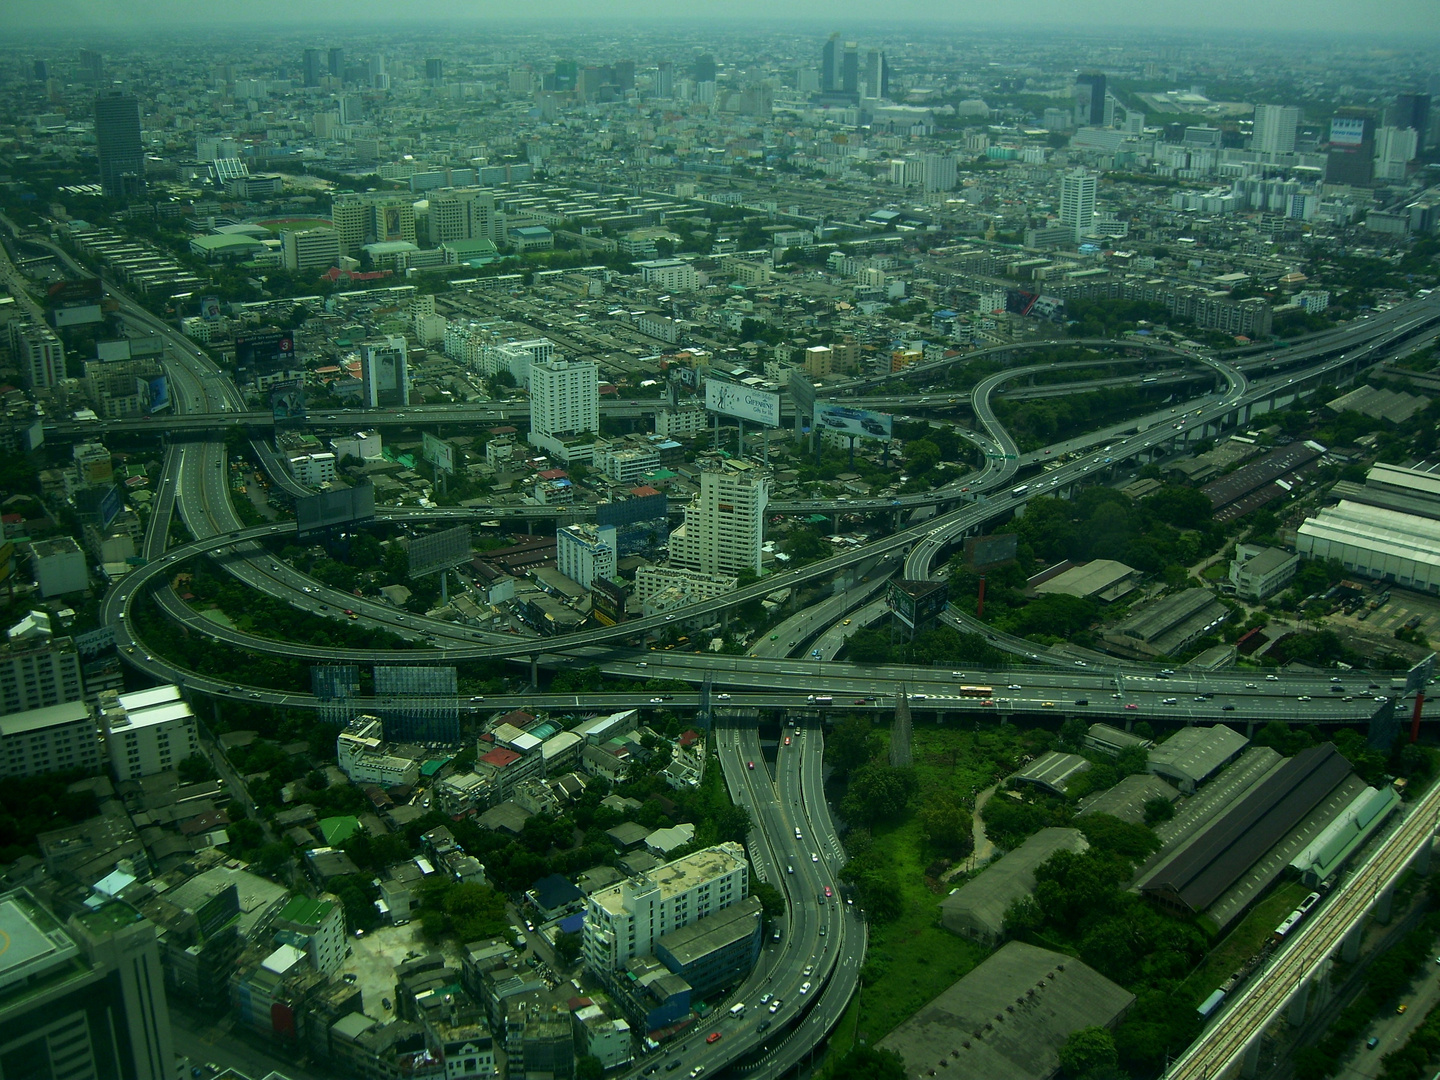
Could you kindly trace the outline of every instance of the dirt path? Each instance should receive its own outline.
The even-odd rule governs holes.
[[[982,809],[998,789],[999,784],[995,784],[984,790],[977,796],[973,813],[972,833],[974,850],[973,857],[973,865],[980,865],[986,862],[994,855],[995,846],[988,838],[981,815]]]

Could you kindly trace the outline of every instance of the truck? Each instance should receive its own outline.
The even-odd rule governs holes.
[[[745,1003],[741,1002],[730,1007],[729,1014],[731,1018],[738,1018],[744,1015],[746,1008]]]
[[[829,705],[833,703],[833,696],[829,695],[810,695],[807,699],[808,702],[818,705]]]

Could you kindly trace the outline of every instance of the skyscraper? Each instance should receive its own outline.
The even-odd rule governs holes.
[[[1297,131],[1301,118],[1300,108],[1274,105],[1256,105],[1251,150],[1273,154],[1288,154],[1294,152]]]
[[[1076,240],[1090,232],[1093,226],[1097,185],[1097,177],[1081,168],[1063,175],[1062,182],[1060,217],[1061,224],[1071,229]]]
[[[427,81],[432,85],[439,85],[443,79],[443,60],[440,58],[427,58],[425,62],[426,76]]]
[[[372,408],[405,406],[409,404],[409,387],[406,340],[402,337],[386,337],[379,340],[361,344],[362,393],[364,406]]]
[[[656,97],[665,100],[672,99],[674,95],[674,64],[669,61],[660,61],[657,68],[656,89]]]
[[[1325,178],[1327,182],[1359,186],[1368,185],[1374,177],[1375,117],[1371,110],[1360,107],[1341,107],[1332,115],[1326,161]]]
[[[598,397],[598,368],[594,362],[553,359],[529,364],[530,415],[531,427],[529,442],[570,461],[570,454],[566,447],[566,437],[589,433],[593,435],[599,431]],[[588,443],[583,456],[588,459],[590,453]]]
[[[144,188],[144,155],[141,134],[140,102],[133,96],[116,91],[98,96],[95,109],[96,142],[101,184],[105,195],[113,197],[128,197],[140,194]]]
[[[104,81],[104,67],[102,54],[98,51],[82,48],[79,53],[80,77],[81,81],[91,85],[98,85]]]
[[[1076,126],[1103,126],[1105,122],[1105,104],[1107,89],[1106,76],[1102,73],[1088,73],[1077,76],[1075,87],[1076,109]]]
[[[1418,93],[1400,93],[1396,98],[1394,126],[1398,128],[1408,128],[1417,132],[1417,150],[1423,150],[1428,143],[1430,119],[1430,94]]]
[[[695,83],[713,83],[717,81],[717,64],[712,54],[704,54],[696,58],[693,67],[693,75]]]
[[[728,462],[719,469],[707,470],[701,474],[701,489],[684,511],[684,522],[670,534],[670,563],[674,566],[689,568],[712,574],[721,573],[760,572],[766,508],[770,490],[770,477],[743,462]]]
[[[844,93],[859,95],[859,69],[858,46],[857,42],[846,42],[841,60],[841,89]]]
[[[890,70],[886,54],[880,50],[873,49],[868,52],[865,79],[864,96],[873,99],[883,99],[889,97]]]
[[[63,924],[28,892],[17,890],[0,896],[0,929],[8,945],[0,957],[0,1059],[6,1076],[23,1076],[32,1080],[60,1080],[73,1077],[113,1077],[128,1080],[171,1080],[174,1075],[174,1051],[160,959],[153,925],[124,903],[112,900]]]
[[[341,80],[345,78],[345,52],[343,48],[337,47],[331,47],[328,51],[328,71],[331,76]]]
[[[840,54],[841,45],[838,33],[831,35],[822,49],[820,87],[822,93],[831,93],[839,89],[841,59]]]
[[[321,81],[322,71],[322,62],[320,50],[315,48],[307,48],[303,50],[302,71],[303,87],[318,87]]]

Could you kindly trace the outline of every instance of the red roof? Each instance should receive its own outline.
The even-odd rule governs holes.
[[[568,478],[568,473],[563,469],[556,468],[543,471],[538,474],[539,478],[543,480],[551,480],[564,479]]]
[[[513,710],[501,716],[499,722],[509,724],[522,729],[528,728],[537,717],[523,710]]]
[[[649,485],[643,485],[632,489],[630,493],[635,496],[639,497],[660,494],[659,490]]]
[[[520,754],[503,747],[498,747],[480,757],[480,760],[499,768],[505,767],[521,758]]]
[[[681,746],[687,748],[694,744],[699,738],[698,733],[693,730],[687,730],[680,735],[678,739]]]

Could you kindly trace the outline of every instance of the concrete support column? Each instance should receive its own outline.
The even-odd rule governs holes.
[[[1431,860],[1434,843],[1434,836],[1427,836],[1418,853],[1414,865],[1415,872],[1420,876],[1428,876],[1431,868]]]
[[[1348,931],[1343,939],[1341,950],[1341,959],[1347,963],[1356,961],[1364,935],[1364,919],[1358,922]]]
[[[1306,1017],[1311,987],[1311,981],[1307,979],[1302,982],[1291,999],[1288,1011],[1288,1021],[1291,1027],[1298,1027],[1302,1025]]]
[[[1258,1036],[1245,1050],[1242,1062],[1241,1076],[1248,1079],[1256,1077],[1258,1072],[1260,1055],[1260,1037]]]
[[[1376,904],[1375,913],[1376,921],[1382,924],[1388,924],[1391,918],[1394,895],[1394,886],[1392,885],[1381,892]]]
[[[538,689],[538,654],[532,654],[530,657],[531,683],[531,689]]]

